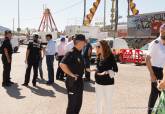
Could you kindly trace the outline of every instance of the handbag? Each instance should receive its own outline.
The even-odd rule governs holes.
[[[161,93],[160,98],[158,104],[155,105],[154,109],[153,109],[151,114],[165,114],[165,91],[164,89]]]

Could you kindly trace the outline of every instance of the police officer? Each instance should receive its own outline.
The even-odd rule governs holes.
[[[83,58],[81,52],[83,48],[85,45],[85,36],[80,34],[75,36],[77,37],[74,40],[74,48],[69,52],[65,55],[60,64],[60,66],[65,73],[67,74],[66,85],[67,90],[68,94],[68,104],[66,114],[79,114],[81,107],[82,103],[83,91],[83,81],[82,77],[84,73],[84,63]]]
[[[89,69],[90,69],[90,60],[92,53],[92,47],[89,41],[87,40],[86,39],[86,44],[84,48],[83,49],[82,53],[84,61],[85,67],[85,69]],[[91,80],[90,77],[90,72],[88,72],[85,70],[85,77],[85,81],[90,81]]]
[[[163,76],[163,68],[165,64],[165,24],[163,24],[160,28],[160,37],[159,37],[155,40],[151,42],[149,46],[149,50],[146,60],[146,64],[148,68],[150,74],[151,82],[151,91],[148,104],[148,114],[151,114],[153,108],[157,99],[160,94],[160,92],[157,88],[157,80],[162,80]]]
[[[14,83],[10,81],[11,64],[12,62],[12,55],[13,51],[12,46],[10,42],[10,41],[12,37],[12,32],[8,30],[6,30],[5,33],[5,39],[3,43],[1,48],[2,50],[2,56],[3,70],[3,79],[2,86],[4,87],[8,87],[12,85],[10,84],[14,84]]]
[[[27,65],[27,67],[25,75],[25,80],[23,86],[28,86],[29,80],[30,80],[30,76],[31,68],[33,67],[34,72],[33,76],[33,80],[32,82],[33,86],[36,86],[36,81],[38,74],[38,70],[39,62],[41,58],[41,52],[42,48],[41,50],[41,45],[38,40],[39,36],[36,34],[34,35],[33,36],[33,42],[30,42],[28,45],[27,49],[25,62]]]

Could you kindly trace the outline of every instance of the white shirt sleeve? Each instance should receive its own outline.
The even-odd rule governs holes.
[[[156,45],[155,41],[154,41],[150,43],[149,46],[147,55],[151,56],[152,57],[155,53],[157,49],[156,47],[157,43]]]

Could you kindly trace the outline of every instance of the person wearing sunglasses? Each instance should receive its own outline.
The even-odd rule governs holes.
[[[95,74],[95,79],[96,83],[95,85],[96,93],[96,97],[97,113],[95,114],[103,114],[103,112],[105,112],[104,114],[112,114],[112,99],[114,88],[115,79],[114,81],[115,71],[117,74],[118,70],[118,67],[113,54],[111,51],[111,49],[107,42],[108,41],[102,40],[98,42],[96,46],[97,62],[96,69],[90,70],[89,68],[88,71],[96,71]],[[105,111],[102,110],[105,109]]]
[[[151,82],[151,91],[148,104],[148,114],[151,114],[153,108],[157,99],[161,92],[158,90],[157,86],[157,82],[158,80],[162,80],[163,76],[163,68],[165,65],[165,24],[163,24],[162,26],[161,24],[160,31],[160,36],[155,40],[151,42],[149,46],[149,50],[146,58],[146,64],[150,74]]]

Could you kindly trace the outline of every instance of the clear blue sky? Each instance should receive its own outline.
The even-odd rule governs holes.
[[[43,4],[46,4],[48,8],[50,8],[53,16],[58,28],[60,29],[64,29],[66,25],[82,24],[83,10],[83,0],[20,0],[20,7],[21,13],[20,11],[21,23],[21,28],[27,28],[25,27],[34,28],[38,28],[42,15],[43,8]],[[15,28],[17,28],[17,0],[0,0],[0,9],[1,13],[0,20],[0,25],[5,27],[12,28],[12,21],[14,17],[15,19]],[[165,0],[134,0],[138,9],[139,9],[140,13],[145,13],[161,11],[165,11]],[[124,16],[122,17],[124,18],[119,21],[126,21],[127,11],[127,0],[119,0],[119,15]],[[103,19],[103,0],[102,0],[98,10],[94,18],[94,20],[98,21],[102,21]],[[111,7],[111,0],[107,0],[107,23],[109,22]],[[87,0],[87,12],[95,0]],[[73,7],[72,8],[69,6],[73,5]]]

